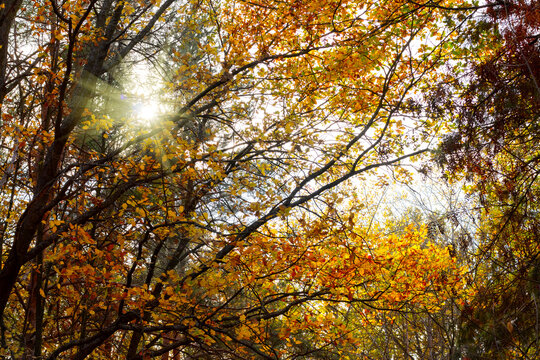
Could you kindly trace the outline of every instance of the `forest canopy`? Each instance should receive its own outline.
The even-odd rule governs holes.
[[[532,0],[373,0],[0,0],[0,357],[7,359],[473,359],[538,358],[540,273],[539,173],[540,169],[540,5]],[[406,190],[410,198],[397,199]]]

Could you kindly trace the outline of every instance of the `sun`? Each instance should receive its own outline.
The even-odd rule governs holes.
[[[167,107],[163,102],[163,80],[154,70],[149,64],[142,62],[135,65],[127,77],[126,88],[130,90],[126,97],[131,103],[131,116],[139,126],[146,127],[155,127],[163,117]]]
[[[135,117],[139,120],[149,124],[154,122],[158,119],[161,114],[162,110],[159,102],[155,100],[151,99],[142,99],[133,105],[133,110]]]

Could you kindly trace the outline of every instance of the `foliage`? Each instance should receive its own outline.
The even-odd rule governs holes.
[[[536,305],[538,293],[538,205],[539,134],[538,129],[540,90],[539,84],[540,54],[538,45],[539,7],[535,1],[506,1],[503,7],[488,8],[478,28],[472,33],[470,42],[478,47],[484,47],[486,38],[495,37],[498,41],[488,54],[470,58],[465,67],[471,71],[467,78],[462,78],[450,95],[444,97],[445,106],[439,103],[439,108],[452,109],[457,131],[443,142],[441,159],[449,169],[457,170],[473,181],[470,190],[478,194],[483,208],[478,217],[481,225],[477,235],[478,243],[476,276],[479,280],[474,284],[477,294],[463,313],[464,324],[462,340],[468,351],[468,358],[537,358],[540,351],[538,341],[538,313]]]
[[[460,44],[465,35],[476,34],[487,44],[498,34],[465,27],[479,6],[453,1],[275,1],[73,0],[69,1],[5,0],[0,5],[1,204],[0,243],[0,356],[16,359],[151,358],[308,358],[415,357],[452,355],[454,321],[471,293],[467,264],[447,245],[428,235],[426,226],[377,221],[370,198],[361,201],[356,193],[359,183],[378,191],[390,181],[375,170],[387,167],[397,181],[411,181],[409,166],[445,128],[420,105],[422,94],[447,80],[441,66],[469,53]],[[158,93],[161,101],[151,121],[140,111],[151,91]],[[478,56],[497,56],[497,49],[484,48]],[[406,337],[409,331],[417,333],[414,349]],[[149,86],[139,78],[151,71]],[[432,100],[431,111],[442,107]],[[487,6],[497,11],[500,2]]]

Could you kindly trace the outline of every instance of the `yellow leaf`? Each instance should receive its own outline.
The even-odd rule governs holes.
[[[249,339],[250,337],[250,331],[248,327],[244,325],[242,325],[239,330],[237,337],[240,339]]]

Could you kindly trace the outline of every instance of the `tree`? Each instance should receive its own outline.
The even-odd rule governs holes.
[[[484,50],[486,42],[496,36],[498,45],[477,57],[471,56],[465,66],[469,71],[467,78],[461,77],[453,90],[446,92],[436,107],[450,109],[457,131],[443,141],[441,161],[455,173],[460,172],[471,180],[471,192],[477,193],[484,207],[478,219],[481,226],[477,235],[476,296],[464,310],[463,342],[469,349],[469,358],[504,358],[509,357],[538,358],[538,312],[536,306],[538,291],[538,205],[538,133],[540,89],[539,84],[540,54],[538,45],[539,7],[535,1],[505,1],[504,6],[489,8],[471,31],[469,44]]]
[[[345,206],[352,192],[345,187],[351,179],[388,165],[404,176],[400,163],[426,152],[421,142],[431,137],[436,124],[421,117],[407,118],[412,100],[428,83],[438,80],[437,68],[452,56],[460,24],[441,25],[441,19],[468,12],[450,1],[426,4],[409,1],[272,1],[263,3],[239,1],[147,1],[83,0],[61,2],[5,1],[1,6],[0,69],[2,136],[2,174],[0,302],[2,355],[13,358],[110,358],[113,354],[130,359],[164,356],[173,350],[191,358],[319,356],[324,358],[339,357],[345,345],[357,342],[356,330],[347,330],[347,307],[399,308],[405,303],[427,305],[437,288],[460,287],[459,269],[444,248],[425,243],[422,229],[408,228],[402,238],[378,235],[355,223],[357,205]],[[151,124],[144,124],[129,108],[129,84],[122,83],[122,70],[143,63],[146,71],[167,56],[176,65],[165,67],[167,111]]]

